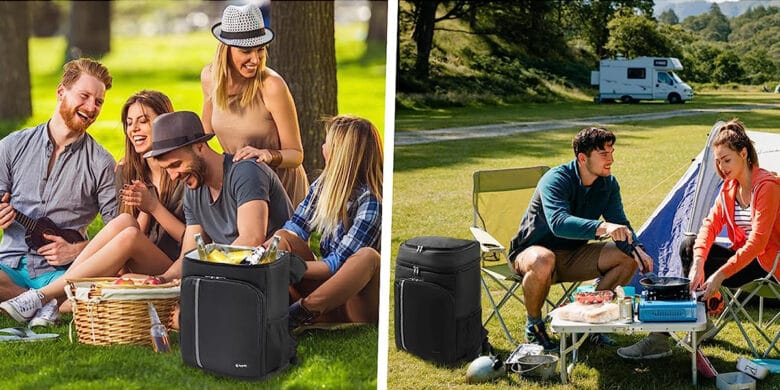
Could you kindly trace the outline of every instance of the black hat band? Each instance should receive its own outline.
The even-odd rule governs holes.
[[[220,31],[220,37],[226,39],[246,39],[260,37],[265,35],[265,28],[260,28],[260,29],[238,32],[227,32],[223,30]]]
[[[152,150],[157,150],[181,146],[187,143],[200,138],[206,134],[196,134],[196,136],[182,136],[153,142],[152,146]]]

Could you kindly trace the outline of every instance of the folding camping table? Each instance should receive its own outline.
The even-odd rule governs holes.
[[[699,302],[697,306],[697,318],[695,322],[641,322],[635,321],[629,324],[616,322],[600,324],[594,324],[561,320],[554,318],[549,326],[553,332],[561,334],[560,343],[560,364],[561,380],[563,384],[567,384],[567,374],[566,355],[572,352],[572,364],[577,362],[577,351],[590,333],[622,333],[645,332],[668,332],[684,348],[691,353],[691,368],[693,385],[697,385],[697,358],[696,354],[698,343],[696,332],[706,329],[706,313],[703,303]],[[674,332],[683,332],[691,334],[691,344],[687,343]],[[567,338],[570,334],[572,339],[572,345],[567,346]]]

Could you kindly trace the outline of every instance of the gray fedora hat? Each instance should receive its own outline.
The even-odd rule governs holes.
[[[270,29],[265,27],[262,12],[257,6],[249,4],[242,6],[228,5],[224,11],[221,22],[216,23],[212,28],[212,33],[218,40],[227,45],[244,48],[248,48],[260,46],[267,44],[273,40],[274,34]]]
[[[160,115],[153,121],[152,128],[152,150],[143,155],[143,158],[156,157],[184,146],[207,141],[212,138],[214,134],[205,134],[201,121],[196,113],[189,111],[178,111]]]

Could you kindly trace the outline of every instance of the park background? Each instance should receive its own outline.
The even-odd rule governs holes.
[[[56,105],[56,88],[68,53],[99,57],[113,75],[113,88],[107,92],[102,112],[88,132],[118,160],[123,155],[124,141],[120,112],[126,98],[142,89],[156,89],[168,95],[176,110],[189,110],[200,114],[203,105],[199,71],[213,59],[217,43],[209,27],[220,19],[226,5],[246,3],[240,1],[161,1],[72,2],[68,1],[0,2],[0,49],[4,54],[0,62],[0,135],[48,121]],[[364,326],[343,330],[307,332],[298,337],[299,364],[261,383],[241,382],[217,377],[181,364],[176,331],[173,335],[173,354],[156,355],[149,346],[94,347],[68,341],[68,315],[64,315],[61,325],[45,330],[62,336],[55,342],[4,344],[0,350],[0,388],[210,388],[237,387],[300,388],[376,388],[378,327]],[[270,45],[268,66],[278,71],[286,80],[296,102],[310,177],[316,176],[322,167],[320,146],[324,138],[320,117],[346,112],[368,118],[384,133],[387,2],[332,1],[324,2],[253,2],[270,8],[270,26],[277,36]],[[18,326],[8,316],[0,316],[0,327]],[[28,92],[30,113],[13,112],[22,107]],[[89,229],[93,236],[102,225],[99,216]],[[29,66],[26,80],[20,67]],[[215,139],[209,145],[221,151]],[[17,55],[19,50],[26,50],[27,55]]]
[[[395,259],[400,243],[415,236],[434,235],[471,239],[472,211],[471,203],[472,173],[477,170],[541,165],[556,166],[572,159],[571,138],[584,126],[598,124],[599,119],[646,113],[668,114],[670,118],[650,120],[627,118],[604,126],[616,132],[614,173],[620,183],[624,206],[634,229],[640,228],[704,146],[709,130],[717,120],[742,119],[750,130],[780,133],[780,95],[771,92],[780,81],[779,3],[767,1],[714,2],[698,1],[607,0],[599,1],[521,1],[481,3],[458,1],[400,1],[395,133],[391,259]],[[523,388],[630,389],[691,388],[690,355],[677,348],[670,359],[632,362],[617,357],[615,348],[585,345],[566,387],[556,377],[544,382],[511,374],[491,384],[467,385],[465,375],[468,362],[446,367],[426,362],[394,347],[394,295],[391,287],[387,388]],[[676,106],[660,101],[631,104],[594,104],[595,88],[589,85],[590,71],[597,69],[599,58],[614,58],[618,53],[630,58],[640,55],[679,57],[685,69],[678,73],[697,93],[691,102]],[[701,348],[719,372],[733,372],[738,357],[751,355],[735,324],[729,324],[714,342]],[[514,337],[522,341],[525,309],[513,300],[501,310]],[[487,325],[491,343],[505,359],[513,349],[494,320]],[[500,137],[480,137],[479,133],[499,129],[518,129],[528,125],[557,125],[554,130],[524,132]],[[643,334],[613,335],[621,346],[638,341]],[[780,388],[780,380],[774,375],[758,383],[758,388]],[[714,388],[716,380],[699,377],[700,387]],[[435,140],[438,135],[462,134],[462,140]],[[483,319],[491,308],[483,290]],[[499,300],[501,290],[491,285],[491,295]],[[777,324],[767,327],[770,337],[780,330]],[[561,294],[553,287],[551,295]],[[426,138],[434,141],[415,143]]]

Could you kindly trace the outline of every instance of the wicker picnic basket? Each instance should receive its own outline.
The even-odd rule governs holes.
[[[64,290],[72,306],[73,318],[71,325],[75,324],[79,342],[94,345],[131,344],[147,344],[151,343],[150,328],[151,324],[148,312],[148,302],[153,303],[161,321],[170,327],[173,310],[179,299],[179,281],[158,285],[114,285],[115,278],[85,278],[69,280]]]

